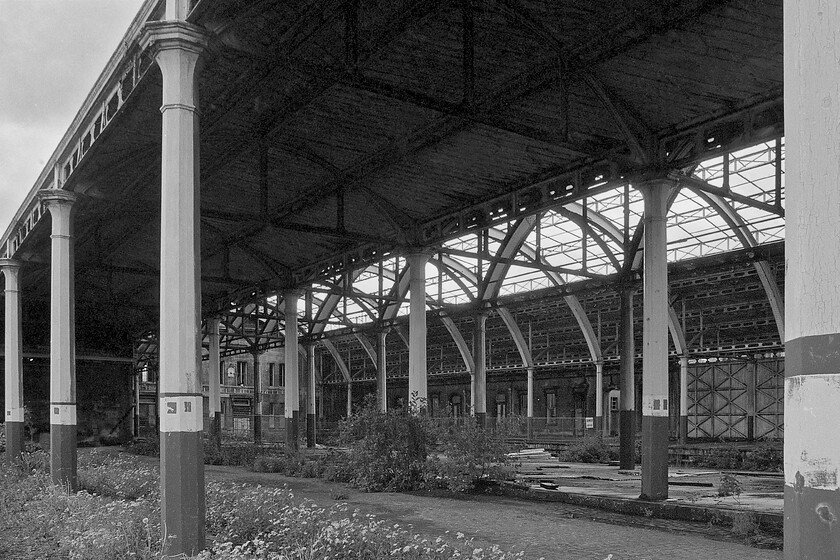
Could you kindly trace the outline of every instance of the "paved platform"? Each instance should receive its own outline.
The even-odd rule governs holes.
[[[641,491],[641,469],[626,471],[612,465],[562,462],[546,453],[530,450],[517,455],[516,483],[506,485],[505,492],[522,498],[569,503],[648,517],[703,522],[723,523],[748,513],[767,531],[781,535],[783,520],[783,492],[784,482],[782,473],[763,473],[693,468],[669,468],[669,498],[661,502],[652,502],[639,499]]]

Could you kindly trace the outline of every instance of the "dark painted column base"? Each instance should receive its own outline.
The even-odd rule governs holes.
[[[840,546],[840,532],[836,529],[840,512],[840,498],[837,491],[804,487],[803,483],[792,487],[787,484],[784,489],[784,550],[786,559],[802,559],[823,560],[836,559]]]
[[[476,414],[475,412],[475,420],[477,425],[482,429],[486,427],[486,412],[480,412],[482,413],[477,412]]]
[[[620,454],[620,469],[625,470],[631,470],[635,469],[635,445],[636,441],[635,416],[635,411],[631,410],[622,410],[619,414],[619,432]]]
[[[5,456],[7,460],[12,461],[18,458],[24,449],[24,423],[7,421],[5,424],[6,430],[6,445]]]
[[[640,498],[650,500],[665,500],[668,496],[668,454],[669,432],[669,417],[643,416],[642,421],[642,455],[641,494]]]
[[[253,423],[253,438],[255,444],[262,444],[262,430],[261,415],[257,414],[252,415]]]
[[[212,417],[210,426],[211,434],[211,441],[213,441],[217,447],[221,446],[221,412],[215,412]]]
[[[205,493],[202,432],[161,432],[161,509],[162,533],[166,538],[163,549],[163,557],[193,556],[202,550],[205,544]]]
[[[528,440],[532,440],[534,436],[534,432],[533,419],[534,418],[530,417],[528,418],[527,419],[527,438]]]
[[[316,425],[315,414],[307,414],[306,429],[306,434],[307,448],[311,448],[315,447],[316,441]]]
[[[681,444],[686,444],[688,437],[688,416],[680,416],[679,421],[679,440]]]
[[[77,425],[67,425],[51,424],[50,429],[50,468],[52,483],[67,488],[70,492],[74,492],[78,489],[77,478]]]
[[[299,429],[299,411],[292,411],[293,417],[286,417],[286,450],[295,450],[295,451],[299,449],[298,439]]]
[[[600,417],[596,416],[594,419],[594,425],[595,435],[598,436],[602,436],[603,434],[602,428],[603,426],[603,419]]]

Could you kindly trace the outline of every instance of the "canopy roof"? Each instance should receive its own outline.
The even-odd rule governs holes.
[[[211,39],[199,80],[201,160],[201,246],[202,298],[205,315],[242,306],[286,288],[316,285],[313,314],[321,323],[303,325],[309,331],[398,316],[404,291],[378,283],[380,269],[393,285],[402,275],[397,256],[416,246],[431,249],[427,291],[441,305],[480,303],[523,290],[630,273],[638,265],[640,195],[627,184],[669,177],[673,195],[669,249],[672,260],[762,244],[783,238],[782,0],[590,1],[495,0],[491,2],[410,0],[379,2],[364,0],[255,1],[203,0],[194,4],[189,20],[207,29]],[[132,337],[157,328],[159,293],[161,76],[149,54],[137,46],[144,22],[162,17],[161,2],[147,1],[2,240],[7,254],[25,260],[21,289],[30,302],[45,302],[49,295],[49,224],[36,192],[57,186],[80,194],[76,215],[76,280],[81,341],[87,328]],[[358,291],[381,292],[377,300],[329,298],[329,292],[347,292],[352,283]]]

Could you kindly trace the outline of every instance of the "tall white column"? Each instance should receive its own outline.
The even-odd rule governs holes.
[[[627,470],[635,470],[636,415],[635,406],[635,374],[634,370],[635,348],[634,329],[633,294],[634,290],[632,286],[623,286],[619,288],[620,304],[620,373],[619,419],[620,469]]]
[[[284,336],[285,344],[284,351],[286,378],[285,397],[286,443],[287,449],[298,450],[298,439],[300,406],[299,383],[298,350],[298,300],[300,296],[300,292],[296,290],[288,290],[283,292],[285,325]]]
[[[680,356],[680,414],[679,425],[680,443],[687,443],[688,427],[688,356]]]
[[[349,418],[352,416],[352,403],[353,399],[352,390],[352,381],[348,379],[347,383],[346,400],[346,417]]]
[[[316,443],[316,390],[317,386],[316,381],[315,358],[315,347],[313,343],[309,342],[306,347],[308,382],[308,387],[307,396],[308,400],[307,419],[307,447],[315,447]]]
[[[148,23],[140,47],[153,49],[162,77],[161,226],[159,374],[161,452],[161,514],[165,556],[193,555],[204,548],[205,503],[202,432],[203,428],[203,399],[201,389],[199,176],[198,106],[196,81],[199,58],[207,43],[207,38],[201,29],[184,21],[186,1],[167,0],[166,20]]]
[[[221,427],[220,372],[220,319],[215,317],[208,319],[209,362],[208,373],[209,399],[208,412],[210,427],[211,438],[219,445],[221,437]]]
[[[424,252],[413,252],[406,256],[409,269],[410,310],[409,315],[409,363],[408,402],[409,406],[416,405],[424,408],[428,406],[427,399],[427,373],[426,338],[427,334],[426,317],[426,285],[425,268],[428,258],[428,254]]]
[[[377,332],[377,399],[380,412],[387,412],[387,340],[388,328],[386,326]]]
[[[474,340],[473,357],[475,365],[474,402],[476,421],[482,427],[486,426],[487,399],[486,378],[486,328],[487,312],[481,311],[475,315],[474,332]]]
[[[533,427],[534,405],[534,367],[528,367],[527,370],[527,436],[530,440],[533,436]]]
[[[5,415],[6,441],[5,455],[8,461],[14,460],[24,449],[24,427],[25,423],[22,381],[22,348],[19,275],[22,262],[12,259],[0,259],[0,268],[5,278],[5,333],[4,337],[5,347]]]
[[[666,211],[668,184],[663,181],[650,181],[638,186],[644,197],[644,249],[643,306],[644,312],[643,329],[642,422],[642,499],[663,500],[668,497],[668,447],[669,427],[668,380],[668,301]]]
[[[837,185],[840,174],[840,130],[837,125],[840,120],[840,3],[815,0],[784,1],[784,83],[786,151],[786,230],[785,327],[784,490],[784,551],[786,559],[826,560],[836,558],[840,549],[840,430],[836,427],[840,400],[840,241],[840,190]]]
[[[52,221],[51,249],[50,360],[50,434],[51,452],[50,457],[51,475],[53,482],[67,487],[74,492],[77,486],[77,453],[76,442],[77,418],[75,360],[75,309],[74,264],[72,211],[76,196],[68,191],[52,190],[44,192],[41,196],[51,215]]]
[[[595,392],[595,429],[596,433],[601,434],[606,423],[604,422],[603,399],[603,361],[598,361],[595,363],[596,369]]]

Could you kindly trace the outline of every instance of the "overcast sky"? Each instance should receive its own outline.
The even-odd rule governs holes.
[[[4,233],[16,211],[40,174],[123,35],[144,0],[0,0],[0,236]]]

